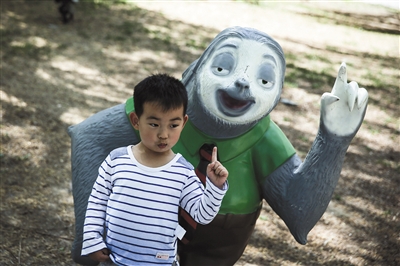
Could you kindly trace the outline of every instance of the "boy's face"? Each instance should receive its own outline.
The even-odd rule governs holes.
[[[139,131],[142,143],[149,151],[159,153],[170,152],[171,148],[178,142],[181,133],[189,117],[183,113],[183,105],[179,108],[166,111],[163,111],[161,107],[154,103],[145,102],[143,106],[143,114],[138,118],[136,114],[132,113],[130,117],[132,123],[135,129]]]

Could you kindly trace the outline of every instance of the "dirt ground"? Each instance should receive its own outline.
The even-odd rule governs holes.
[[[1,63],[0,94],[1,104],[0,197],[0,265],[77,265],[70,259],[70,249],[74,234],[74,213],[71,189],[70,140],[66,132],[67,127],[80,122],[96,112],[123,102],[131,95],[135,84],[150,73],[167,72],[179,78],[188,65],[200,55],[218,32],[227,27],[236,25],[253,27],[268,33],[281,44],[286,54],[287,68],[283,97],[298,105],[290,106],[280,103],[271,115],[291,141],[303,159],[307,153],[317,132],[319,117],[319,100],[322,93],[331,90],[340,64],[343,60],[347,62],[349,80],[354,80],[369,91],[369,104],[364,123],[352,143],[347,153],[340,180],[328,209],[309,235],[307,245],[300,245],[294,240],[283,222],[265,202],[253,236],[238,265],[400,265],[400,199],[399,42],[399,11],[359,3],[339,2],[327,4],[304,1],[288,3],[265,2],[255,5],[240,2],[202,1],[147,2],[143,1],[132,4],[91,4],[81,0],[75,7],[75,20],[68,24],[62,24],[54,1],[32,1],[2,0],[1,5]]]

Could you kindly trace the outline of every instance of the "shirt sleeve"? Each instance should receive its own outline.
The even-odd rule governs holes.
[[[111,174],[112,168],[110,164],[111,160],[109,155],[99,168],[99,174],[93,187],[88,203],[85,219],[83,230],[82,256],[90,254],[106,247],[103,237],[104,228],[106,213],[107,204],[111,189]]]
[[[204,225],[210,223],[214,219],[217,214],[219,210],[224,196],[228,189],[228,182],[226,181],[221,189],[216,186],[207,178],[206,181],[206,186],[205,188],[193,171],[193,175],[188,178],[186,183],[183,189],[181,200],[181,207],[185,209],[191,216],[196,222]]]

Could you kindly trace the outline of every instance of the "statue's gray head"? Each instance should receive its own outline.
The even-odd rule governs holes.
[[[218,34],[198,60],[194,61],[183,74],[183,82],[187,89],[189,97],[188,115],[190,119],[196,127],[206,134],[216,138],[232,138],[244,133],[250,129],[261,119],[268,115],[278,102],[282,89],[286,64],[281,46],[267,34],[252,28],[234,27],[223,30]]]

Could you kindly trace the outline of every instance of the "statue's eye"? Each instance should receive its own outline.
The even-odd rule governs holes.
[[[224,67],[215,67],[214,69],[214,73],[220,75],[225,75],[229,74],[230,71],[227,69],[222,68]]]
[[[264,64],[259,67],[258,74],[257,82],[262,88],[269,89],[273,87],[275,83],[276,79],[275,66],[272,65],[268,63],[267,63],[265,64]]]
[[[273,82],[262,79],[258,79],[258,82],[262,87],[267,88],[271,88],[274,84]]]
[[[214,57],[211,67],[213,73],[218,76],[222,76],[227,75],[231,72],[234,67],[235,63],[234,57],[229,53],[223,53]]]

